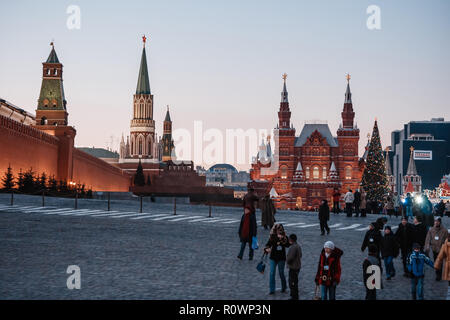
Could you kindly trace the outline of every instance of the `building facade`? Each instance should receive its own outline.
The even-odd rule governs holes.
[[[327,199],[331,204],[332,195],[336,187],[343,194],[350,188],[355,189],[359,187],[363,169],[363,163],[358,155],[359,130],[354,122],[355,113],[354,111],[349,83],[350,77],[347,77],[347,86],[343,108],[341,115],[342,121],[335,138],[326,123],[306,123],[298,136],[294,127],[291,123],[291,115],[286,84],[286,74],[283,74],[284,80],[278,116],[278,124],[274,130],[275,148],[273,153],[269,142],[265,145],[263,141],[259,148],[257,155],[252,162],[249,187],[254,188],[258,195],[272,194],[276,207],[283,209],[294,209],[309,210],[317,208],[320,204],[322,199]]]
[[[443,119],[445,118],[434,118],[429,121],[412,121],[404,125],[402,130],[393,131],[391,134],[391,150],[388,154],[398,192],[401,193],[405,190],[404,181],[404,177],[407,173],[411,153],[410,148],[414,148],[412,156],[415,162],[417,173],[422,178],[422,189],[427,189],[434,190],[440,183],[441,177],[450,172],[450,122]]]

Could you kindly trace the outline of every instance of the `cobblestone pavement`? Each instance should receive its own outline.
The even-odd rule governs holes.
[[[212,207],[212,218],[208,218],[209,208],[205,206],[177,205],[177,215],[173,215],[173,205],[145,202],[143,213],[139,213],[139,200],[111,201],[111,211],[107,212],[107,202],[98,200],[78,200],[78,209],[74,210],[74,199],[46,198],[43,208],[40,197],[16,195],[14,207],[9,205],[9,194],[0,194],[0,292],[0,299],[287,299],[290,294],[277,291],[275,295],[268,296],[268,271],[262,276],[255,268],[262,251],[257,249],[254,261],[247,260],[248,250],[242,261],[236,258],[240,245],[237,232],[242,211],[238,208]],[[302,269],[300,273],[300,299],[313,299],[315,285],[314,280],[319,255],[324,242],[331,239],[343,251],[341,284],[337,287],[337,299],[363,299],[365,292],[362,281],[362,262],[366,254],[359,251],[367,225],[378,217],[370,214],[365,218],[348,218],[343,215],[331,215],[331,235],[321,237],[316,213],[293,211],[279,211],[276,216],[277,222],[283,223],[287,233],[296,233],[303,250]],[[385,289],[378,291],[379,299],[399,300],[410,299],[410,281],[402,276],[401,260],[397,257],[394,261],[398,276],[391,281],[384,280]],[[448,282],[435,282],[433,268],[427,268],[425,282],[425,299],[446,299],[448,294]],[[81,270],[81,290],[69,290],[66,285],[67,277],[66,270],[69,265],[78,265]],[[258,238],[261,245],[267,240],[269,232],[258,226]],[[400,218],[389,218],[388,224],[396,227],[400,222]],[[450,219],[446,217],[443,221],[444,226],[450,226]],[[277,288],[281,287],[278,275]],[[256,217],[260,221],[259,209]]]

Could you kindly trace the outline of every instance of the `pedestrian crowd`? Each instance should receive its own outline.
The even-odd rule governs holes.
[[[424,299],[424,270],[426,265],[435,269],[436,281],[446,280],[450,287],[450,236],[439,215],[434,218],[432,205],[425,196],[419,201],[414,201],[409,193],[402,202],[396,192],[392,196],[387,195],[382,211],[390,217],[402,215],[395,233],[387,223],[389,218],[383,216],[370,223],[361,246],[361,252],[368,250],[368,256],[363,260],[362,267],[367,300],[376,300],[376,290],[383,288],[382,274],[384,268],[384,275],[387,281],[392,281],[397,273],[394,266],[394,259],[401,255],[403,270],[403,276],[411,279],[411,299]],[[276,222],[275,216],[276,212],[272,199],[267,195],[261,199],[261,225],[266,229],[270,229],[269,239],[264,245],[263,254],[257,268],[260,272],[264,272],[265,261],[269,258],[270,275],[269,280],[269,295],[275,294],[276,273],[277,269],[281,284],[281,292],[286,292],[289,284],[291,300],[299,300],[298,281],[301,268],[302,250],[296,234],[287,235],[282,224]],[[336,300],[336,288],[341,278],[341,258],[344,252],[331,241],[326,241],[319,256],[315,279],[316,287],[315,300]],[[238,258],[242,260],[246,245],[249,245],[249,260],[253,259],[255,249],[259,247],[257,239],[256,206],[259,199],[252,188],[243,199],[244,212],[238,231],[241,244]],[[346,215],[351,217],[354,209],[356,216],[366,217],[366,195],[363,190],[353,193],[350,189],[344,197]],[[329,202],[323,199],[318,212],[321,235],[330,234],[328,223],[330,216]],[[338,214],[340,210],[339,203],[340,195],[336,188],[333,197],[333,213]],[[288,281],[285,276],[285,266],[289,269]],[[378,274],[378,280],[372,276]]]

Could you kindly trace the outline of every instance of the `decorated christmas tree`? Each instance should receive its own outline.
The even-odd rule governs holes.
[[[366,163],[363,175],[361,185],[366,193],[366,197],[368,201],[381,202],[389,190],[388,185],[388,181],[385,169],[385,163],[382,150],[377,122],[375,119],[375,121],[367,156]]]

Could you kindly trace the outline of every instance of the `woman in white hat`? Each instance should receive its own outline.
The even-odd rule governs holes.
[[[335,300],[335,295],[336,287],[340,281],[341,271],[340,258],[343,254],[342,250],[336,247],[332,241],[326,241],[320,255],[317,272],[315,279],[316,285],[320,286],[321,296],[321,300]]]

